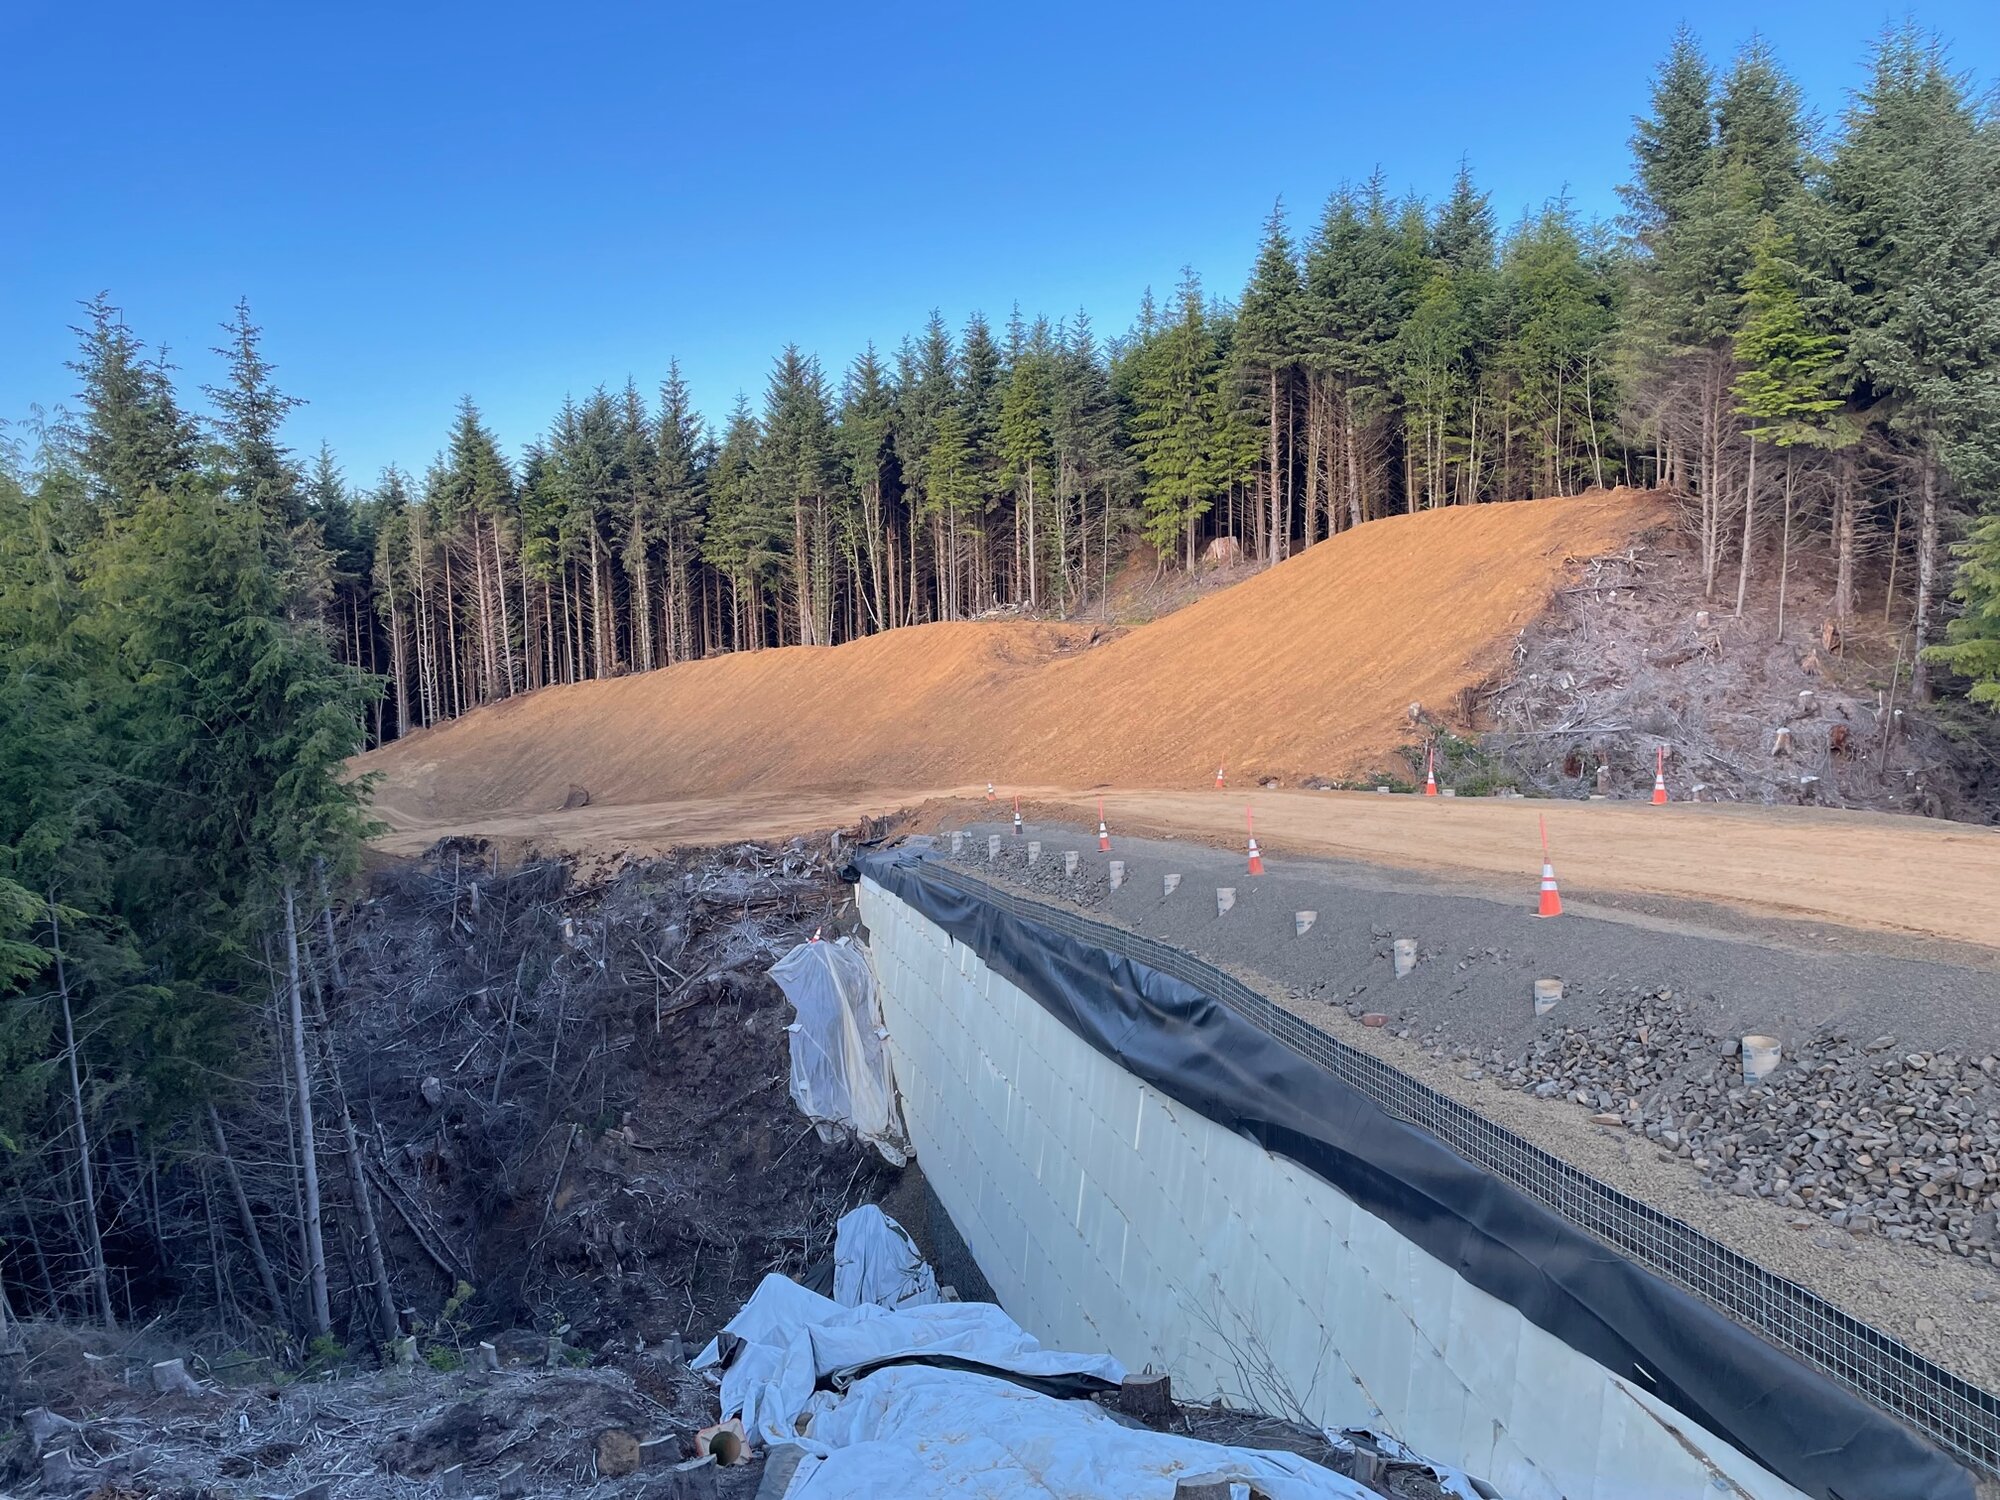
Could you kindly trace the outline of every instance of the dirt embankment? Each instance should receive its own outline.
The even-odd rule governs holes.
[[[1516,634],[1541,611],[1573,559],[1608,551],[1666,514],[1659,496],[1625,492],[1427,513],[1376,522],[1309,549],[1286,563],[1111,640],[1089,625],[971,622],[902,629],[833,648],[792,648],[706,660],[621,679],[538,691],[363,756],[357,768],[381,774],[376,806],[392,825],[411,832],[496,813],[556,812],[580,786],[594,808],[779,790],[789,793],[978,783],[1193,786],[1225,762],[1240,776],[1297,781],[1376,765],[1408,735],[1407,708],[1415,700],[1450,716],[1464,693],[1500,668]]]

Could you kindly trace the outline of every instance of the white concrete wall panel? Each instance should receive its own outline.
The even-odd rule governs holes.
[[[1422,1452],[1486,1478],[1512,1500],[1792,1500],[1800,1493],[1700,1427],[1525,1320],[1312,1174],[1154,1091],[1078,1038],[961,943],[865,878],[859,890],[911,1139],[928,1178],[1008,1312],[1048,1345],[1111,1352],[1131,1367],[1169,1370],[1182,1397],[1253,1404],[1333,1427],[1380,1426]]]

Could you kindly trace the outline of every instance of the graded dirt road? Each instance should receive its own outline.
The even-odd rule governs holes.
[[[488,838],[506,847],[606,857],[745,838],[773,838],[905,811],[914,827],[942,828],[1005,815],[1018,792],[1031,817],[1094,823],[1099,795],[1114,835],[1185,837],[1240,850],[1247,805],[1264,849],[1459,877],[1483,892],[1535,905],[1540,867],[1540,826],[1546,821],[1552,861],[1568,902],[1590,904],[1594,915],[1644,922],[1645,911],[1617,911],[1606,903],[1631,897],[1710,905],[1775,919],[1827,923],[1915,939],[1940,939],[2000,953],[2000,831],[1897,816],[1816,810],[1472,798],[1295,791],[1080,790],[1049,787],[1003,788],[998,809],[983,802],[983,786],[889,788],[855,793],[758,793],[547,812],[499,812],[447,820],[424,819],[381,806],[392,831],[376,842],[385,852],[409,855],[451,834]]]
[[[1106,813],[1134,832],[1158,831],[1235,844],[1243,834],[1245,805],[1252,807],[1259,841],[1265,848],[1437,872],[1459,872],[1516,890],[1524,907],[1536,903],[1544,821],[1558,883],[1579,896],[1640,895],[1729,906],[1762,915],[1941,938],[2000,949],[2000,830],[1898,816],[1821,810],[1510,799],[1455,799],[1344,793],[1260,791],[1250,794],[1159,792],[1105,794]],[[1094,798],[1070,797],[1069,805],[1095,808]]]

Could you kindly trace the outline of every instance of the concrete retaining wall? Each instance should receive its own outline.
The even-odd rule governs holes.
[[[1111,1352],[1131,1367],[1169,1370],[1183,1398],[1221,1397],[1333,1427],[1383,1427],[1419,1451],[1485,1478],[1511,1500],[1714,1500],[1721,1495],[1773,1500],[1800,1494],[1714,1436],[1526,1321],[1514,1309],[1470,1285],[1317,1177],[1160,1095],[1077,1038],[965,946],[866,879],[859,889],[910,1133],[927,1177],[1009,1313],[1049,1345]]]

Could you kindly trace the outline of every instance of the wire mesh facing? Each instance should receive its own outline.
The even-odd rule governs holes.
[[[929,864],[926,873],[1024,919],[1136,960],[1206,992],[1397,1117],[1426,1129],[1463,1156],[1505,1180],[1589,1234],[1697,1297],[1921,1433],[1988,1476],[2000,1476],[2000,1398],[1957,1377],[1893,1338],[1673,1217],[1591,1176],[1378,1058],[1346,1045],[1213,965],[1166,944],[1012,893],[947,865]]]

